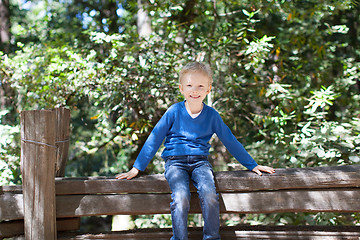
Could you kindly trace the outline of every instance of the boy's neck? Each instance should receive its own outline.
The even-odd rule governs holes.
[[[203,107],[203,103],[202,102],[198,104],[189,104],[189,102],[187,101],[185,101],[185,106],[187,110],[193,114],[196,114],[202,111]]]

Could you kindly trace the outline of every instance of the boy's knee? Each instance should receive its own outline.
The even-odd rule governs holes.
[[[190,207],[190,200],[191,196],[190,193],[188,193],[184,191],[180,191],[172,194],[172,199],[171,208],[172,210],[176,208],[176,209],[180,209],[183,210],[188,211]]]
[[[207,188],[203,188],[197,193],[199,193],[199,197],[201,201],[205,202],[212,205],[218,203],[219,197],[218,192],[217,194],[216,190]]]

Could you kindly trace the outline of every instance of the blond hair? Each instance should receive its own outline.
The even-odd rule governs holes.
[[[183,78],[185,74],[193,72],[200,72],[206,75],[209,79],[209,85],[212,85],[213,80],[212,75],[212,71],[209,65],[204,63],[198,62],[189,62],[184,66],[180,72],[179,77],[179,82],[181,83]]]

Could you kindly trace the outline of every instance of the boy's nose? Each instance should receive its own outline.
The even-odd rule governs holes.
[[[193,92],[199,92],[200,88],[196,87],[194,87]]]

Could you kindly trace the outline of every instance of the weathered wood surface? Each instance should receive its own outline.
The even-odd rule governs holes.
[[[236,226],[232,227],[222,227],[220,230],[221,239],[226,240],[249,239],[247,240],[256,239],[274,239],[295,240],[300,239],[323,240],[334,240],[345,239],[358,240],[360,236],[360,227],[336,226],[338,227],[328,226]],[[58,239],[65,240],[99,239],[121,239],[132,240],[147,239],[168,240],[172,235],[172,230],[168,228],[163,229],[139,229],[126,231],[112,232],[108,232],[95,234],[63,233],[59,234]],[[192,240],[202,239],[202,228],[189,228],[189,239]]]
[[[13,194],[22,194],[22,185],[10,185],[8,186],[0,186],[0,197],[1,195],[2,194],[8,193]]]
[[[220,211],[223,213],[263,213],[286,212],[360,212],[360,191],[357,189],[347,189],[349,190],[329,191],[324,190],[308,191],[301,190],[291,191],[261,192],[237,193],[220,193]],[[170,194],[125,194],[123,195],[88,195],[58,196],[57,201],[58,210],[57,214],[62,217],[96,215],[108,215],[129,214],[133,215],[146,214],[155,214],[170,213]],[[190,212],[197,213],[201,213],[198,197],[194,193],[192,196]]]
[[[228,193],[220,193],[220,211],[223,213],[263,213],[286,212],[360,212],[360,192],[358,188],[348,188],[350,189],[327,190],[285,190],[260,192]],[[74,217],[98,215],[112,215],[129,214],[133,215],[146,214],[160,214],[169,213],[170,194],[153,194],[109,194],[87,195],[61,195],[56,197],[57,213],[57,217]],[[9,203],[10,198],[4,199],[9,202],[6,210],[1,210],[1,219],[21,219],[23,216],[20,206],[22,201],[21,194],[16,194],[13,201]],[[200,213],[199,201],[197,195],[192,193],[191,209],[190,211],[194,213]]]
[[[4,237],[2,238],[12,237],[16,235],[23,235],[24,233],[24,221],[22,220],[16,220],[14,221],[9,221],[1,222],[0,225],[0,238]],[[78,218],[61,218],[56,220],[57,231],[74,231],[79,229],[80,227],[80,219]]]
[[[247,213],[292,212],[360,212],[360,193],[359,182],[360,164],[351,166],[296,169],[277,169],[276,173],[272,175],[266,174],[260,177],[248,171],[222,172],[215,173],[219,191],[224,191],[220,194],[221,212]],[[86,216],[88,215],[143,214],[169,213],[170,194],[166,181],[162,175],[151,175],[137,178],[130,181],[104,177],[92,178],[60,178],[56,179],[57,205],[57,217]],[[0,187],[0,219],[10,220],[23,218],[22,197],[21,188],[17,186]],[[192,212],[200,212],[197,196],[193,193]],[[153,194],[136,194],[141,190]],[[167,194],[155,194],[162,191]],[[130,194],[124,194],[127,192],[135,192]],[[251,189],[246,185],[252,185]]]
[[[324,167],[308,168],[276,169],[276,173],[271,175],[267,174],[260,176],[252,172],[246,171],[236,171],[216,172],[215,176],[218,192],[242,192],[268,190],[301,189],[316,189],[331,188],[360,187],[360,165],[350,165],[348,166]],[[115,193],[142,193],[146,192],[153,193],[169,193],[170,189],[163,175],[159,174],[139,177],[131,180],[118,180],[111,177],[96,177],[74,178],[56,178],[56,192],[58,195],[81,194]],[[196,189],[192,188],[193,192]]]
[[[9,192],[5,192],[5,193],[0,194],[0,221],[3,220],[12,220],[23,219],[24,217],[24,209],[23,194],[14,194]]]
[[[56,137],[55,112],[46,110],[38,111],[25,111],[21,112],[21,167],[23,182],[24,226],[26,239],[56,239],[55,184],[55,164],[56,154],[55,139]]]
[[[325,167],[307,168],[281,169],[276,169],[276,173],[272,175],[264,174],[263,176],[259,176],[254,173],[247,171],[236,171],[216,172],[215,175],[218,192],[242,192],[268,190],[301,189],[322,189],[333,188],[360,187],[360,165],[350,165],[348,166]],[[57,195],[85,194],[118,193],[142,193],[146,192],[153,193],[169,193],[170,190],[166,181],[162,174],[143,176],[130,180],[118,180],[113,177],[96,177],[56,178],[55,182]],[[22,186],[0,186],[0,194],[4,192],[18,193],[22,193]],[[196,189],[192,188],[193,192]]]
[[[57,148],[56,163],[55,174],[59,177],[63,177],[65,173],[65,169],[68,157],[68,153],[70,140],[70,121],[71,119],[70,110],[63,107],[62,108],[58,108],[54,109],[56,116],[56,139],[55,144]]]

